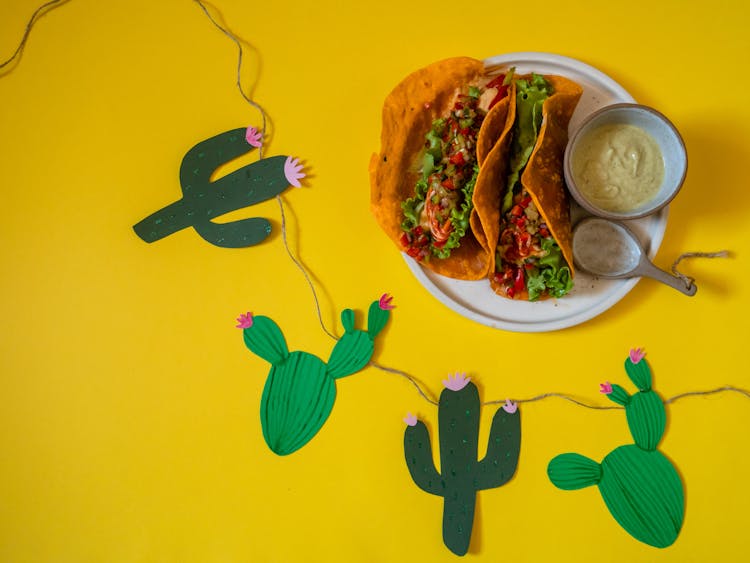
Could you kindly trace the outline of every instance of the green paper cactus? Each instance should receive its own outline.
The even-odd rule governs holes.
[[[473,524],[477,491],[499,487],[508,482],[516,470],[520,448],[520,415],[517,411],[517,405],[509,401],[495,413],[492,423],[486,455],[481,461],[477,461],[480,417],[480,403],[477,387],[461,374],[444,382],[446,387],[441,394],[438,407],[438,421],[440,448],[440,472],[435,468],[429,434],[425,424],[412,415],[407,416],[404,440],[404,449],[407,466],[414,481],[422,490],[444,498],[443,523],[443,542],[456,555],[465,555],[469,548]]]
[[[374,350],[374,340],[386,325],[392,308],[391,297],[384,295],[379,300],[372,303],[369,309],[367,331],[355,329],[354,312],[350,309],[343,310],[341,317],[345,331],[334,347],[327,363],[316,356],[302,351],[289,352],[283,335],[277,324],[268,317],[245,314],[238,318],[238,328],[243,329],[244,342],[251,351],[272,365],[262,394],[260,412],[263,436],[270,449],[278,455],[289,455],[308,443],[324,424],[330,414],[336,398],[335,380],[352,374],[364,368],[370,360]]]
[[[261,159],[213,181],[211,177],[218,167],[260,146],[260,136],[254,128],[239,128],[215,136],[199,143],[189,150],[183,159],[180,170],[180,182],[183,194],[182,198],[144,219],[133,227],[137,235],[146,242],[154,242],[187,227],[192,227],[206,241],[220,247],[233,248],[252,246],[264,240],[271,233],[271,222],[264,218],[256,217],[225,223],[217,223],[212,220],[227,213],[265,201],[279,194],[291,185],[299,186],[299,179],[304,177],[297,159],[285,156],[275,156]]]
[[[655,547],[664,548],[674,543],[681,529],[684,515],[684,498],[682,481],[674,466],[657,448],[666,427],[666,416],[663,402],[651,388],[651,372],[641,350],[632,350],[625,362],[626,372],[639,391],[631,396],[619,385],[601,384],[602,391],[614,402],[624,407],[629,428],[635,443],[618,447],[604,458],[600,464],[582,455],[573,453],[561,454],[550,461],[548,468],[548,475],[553,484],[562,490],[572,490],[597,485],[605,503],[615,519],[627,532],[640,541]]]

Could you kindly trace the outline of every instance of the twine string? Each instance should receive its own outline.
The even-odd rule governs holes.
[[[674,262],[671,267],[672,273],[683,281],[688,289],[692,287],[695,281],[695,278],[686,275],[680,272],[677,268],[678,265],[683,259],[699,257],[704,258],[711,258],[728,257],[730,253],[726,250],[715,252],[690,252],[681,254]]]
[[[16,49],[10,58],[0,64],[0,69],[2,69],[13,62],[16,58],[20,56],[23,51],[32,28],[38,19],[47,8],[53,9],[56,5],[65,3],[70,0],[50,0],[37,8],[30,18],[27,24],[23,35]]]
[[[211,15],[207,8],[201,0],[194,0],[214,26],[217,28],[237,46],[238,51],[238,55],[236,73],[236,85],[241,95],[247,103],[260,112],[262,123],[262,131],[265,136],[267,133],[267,114],[263,107],[250,96],[246,93],[242,85],[241,76],[242,67],[244,52],[241,40],[233,33],[218,23],[216,19]],[[259,158],[263,159],[263,149],[264,145],[262,142],[259,149]]]

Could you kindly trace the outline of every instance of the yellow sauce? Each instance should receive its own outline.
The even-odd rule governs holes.
[[[572,161],[572,169],[579,191],[596,206],[609,211],[624,212],[635,210],[655,197],[661,186],[664,175],[663,157],[656,141],[645,131],[637,126],[626,124],[607,124],[589,131],[580,139]]]

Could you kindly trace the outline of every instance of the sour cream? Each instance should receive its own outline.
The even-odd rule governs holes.
[[[646,131],[634,125],[618,123],[609,123],[596,128],[586,133],[580,140],[571,163],[578,190],[593,204],[607,211],[624,212],[635,210],[655,197],[658,193],[664,178],[664,165],[662,153],[657,142]]]

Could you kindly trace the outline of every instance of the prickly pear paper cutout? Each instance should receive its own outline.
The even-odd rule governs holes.
[[[225,223],[217,223],[212,220],[227,213],[256,204],[274,197],[292,185],[299,186],[299,179],[304,177],[298,159],[285,156],[275,156],[261,159],[228,174],[214,181],[209,180],[218,167],[261,146],[263,136],[253,127],[237,129],[222,133],[199,143],[189,150],[183,159],[180,170],[180,181],[183,197],[139,222],[133,227],[137,235],[146,242],[154,242],[185,228],[192,227],[204,240],[217,246],[228,248],[248,247],[262,242],[271,233],[271,222],[264,218],[256,217]]]
[[[684,515],[684,500],[683,485],[678,473],[670,461],[657,448],[666,427],[666,415],[663,401],[651,388],[651,371],[640,349],[632,350],[625,362],[626,373],[640,391],[632,395],[620,386],[607,383],[601,385],[601,390],[609,399],[625,408],[627,422],[635,443],[618,447],[604,458],[600,464],[580,454],[568,453],[556,456],[548,465],[548,476],[555,486],[564,490],[572,490],[597,485],[607,507],[617,522],[631,535],[641,542],[664,549],[674,543],[681,529]]]
[[[407,426],[404,436],[404,449],[407,466],[414,482],[424,491],[444,498],[443,521],[443,542],[457,556],[468,553],[472,532],[477,491],[500,487],[510,480],[516,469],[520,449],[521,427],[517,405],[509,401],[496,412],[492,421],[486,455],[481,461],[477,461],[480,417],[480,402],[477,388],[464,374],[457,374],[443,382],[446,387],[440,395],[438,409],[438,422],[440,453],[440,474],[434,464],[429,432],[425,424],[409,414],[405,420]]]
[[[336,398],[336,387],[335,380],[352,374],[364,368],[371,359],[374,349],[374,340],[386,325],[393,307],[390,296],[384,295],[380,300],[372,303],[369,308],[366,331],[355,328],[355,315],[351,309],[343,310],[341,317],[345,332],[335,345],[327,362],[311,354],[301,351],[289,352],[283,335],[277,324],[268,317],[244,314],[239,317],[237,327],[242,329],[244,341],[250,351],[269,362],[271,366],[261,398],[260,416],[264,439],[271,450],[278,455],[288,455],[298,450],[310,441],[325,423],[331,412]]]

